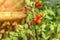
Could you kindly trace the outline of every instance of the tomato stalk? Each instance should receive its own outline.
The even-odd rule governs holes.
[[[29,20],[28,25],[29,29],[32,30],[32,24],[31,26],[32,22],[30,21]],[[33,40],[32,36],[30,34],[29,36],[29,40]]]
[[[34,23],[34,29],[36,36],[36,40],[38,40],[38,34],[36,28],[36,23]],[[32,16],[33,14],[33,19],[34,17],[34,13],[35,13],[33,9],[32,14],[33,12]],[[36,19],[35,22],[37,21]]]
[[[38,34],[36,28],[36,24],[34,24],[34,26],[36,37],[35,35],[36,39],[37,40],[38,40]]]
[[[32,30],[31,20],[30,22],[29,20],[28,25],[29,29]]]

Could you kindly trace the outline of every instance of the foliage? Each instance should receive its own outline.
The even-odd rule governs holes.
[[[47,1],[45,1],[43,2],[42,0],[41,1],[39,0],[39,2],[42,2],[43,6],[41,8],[37,8],[37,7],[36,8],[34,4],[36,3],[34,1],[26,0],[28,7],[33,10],[27,12],[27,18],[26,18],[26,23],[22,25],[19,25],[19,28],[15,29],[14,31],[11,31],[9,32],[9,37],[5,38],[4,40],[29,40],[29,37],[31,39],[31,37],[32,37],[32,40],[36,40],[36,37],[35,36],[36,36],[36,32],[35,31],[37,31],[37,34],[38,34],[38,40],[60,40],[60,2],[59,1],[57,1],[56,6],[55,8],[53,8],[54,6],[49,6],[49,5],[47,5],[50,2],[48,1],[48,3],[47,3]],[[42,24],[34,24],[32,20],[33,20],[33,18],[35,18],[36,17],[36,14],[42,14],[43,17]],[[29,21],[31,21],[31,24],[29,26],[28,23]],[[0,39],[1,39],[2,35],[0,35]],[[28,28],[31,27],[32,29]],[[44,9],[42,10],[42,9]],[[35,29],[37,29],[35,30]],[[32,36],[30,37],[30,36]],[[51,3],[50,4],[51,4]],[[59,4],[59,5],[58,5]]]

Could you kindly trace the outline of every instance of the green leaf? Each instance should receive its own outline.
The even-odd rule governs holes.
[[[14,36],[18,36],[18,33],[14,32],[10,32],[10,35]]]
[[[57,9],[58,13],[59,15],[60,13],[60,8]]]
[[[53,40],[60,40],[56,38],[52,38],[54,39],[50,39]]]
[[[48,14],[55,16],[55,14],[53,10],[51,9],[49,9],[47,10]]]
[[[18,40],[18,37],[13,37],[13,40]]]
[[[41,28],[42,26],[42,31],[45,31],[46,24],[42,24],[42,25]]]
[[[31,1],[29,5],[30,7],[34,7],[34,4],[33,6],[34,2]]]
[[[50,25],[46,25],[45,29],[46,31],[50,31]]]
[[[10,35],[9,38],[12,39],[13,37],[14,36]]]
[[[14,30],[18,33],[19,33],[19,30],[18,29]]]
[[[23,33],[21,31],[21,37],[24,39],[22,40],[27,40],[27,36]]]
[[[28,29],[28,24],[24,24],[25,29]]]
[[[26,0],[27,5],[30,5],[30,0]]]
[[[19,30],[21,30],[25,27],[23,25],[19,25],[18,31]]]
[[[10,38],[6,38],[3,40],[12,40]]]
[[[30,12],[29,12],[26,19],[26,22],[30,21],[33,17],[32,13]]]
[[[50,34],[48,32],[47,34],[43,32],[42,31],[42,35],[43,39],[48,40],[48,39],[50,36]]]
[[[39,13],[39,9],[37,7],[36,9],[36,13]]]
[[[18,36],[18,33],[15,33],[15,36]]]
[[[57,33],[60,33],[60,23],[57,28]]]
[[[27,30],[27,34],[28,32],[30,35],[34,35],[33,34],[31,30]]]
[[[46,37],[44,32],[42,32],[42,36],[45,40]]]
[[[10,35],[14,35],[16,33],[14,32],[9,32]]]
[[[53,31],[54,31],[54,25],[51,24],[50,26],[50,30]]]

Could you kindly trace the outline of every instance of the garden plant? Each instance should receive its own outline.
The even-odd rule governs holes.
[[[20,24],[16,25],[15,29],[14,29],[10,31],[9,30],[5,32],[4,31],[6,30],[3,29],[0,34],[0,40],[60,40],[60,0],[25,0],[25,4],[26,12],[27,15],[25,19],[24,20],[23,22],[25,23]],[[17,12],[17,14],[18,14],[18,13]],[[25,21],[26,22],[24,22],[24,21]],[[5,24],[6,26],[6,23]],[[13,27],[12,26],[12,28],[13,28]],[[5,35],[4,36],[4,34],[5,34]]]

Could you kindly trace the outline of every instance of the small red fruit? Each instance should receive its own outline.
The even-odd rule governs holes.
[[[42,6],[42,3],[39,3],[39,6]]]
[[[41,14],[37,14],[37,19],[43,18],[42,17],[42,15]]]
[[[35,24],[37,22],[37,18],[34,18],[33,21]]]
[[[35,4],[36,7],[41,7],[42,5],[42,3],[38,3],[40,2],[36,3]]]
[[[42,24],[42,20],[40,19],[38,19],[37,22],[38,24]]]

